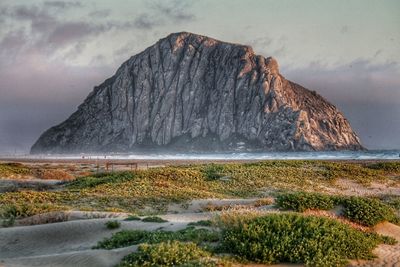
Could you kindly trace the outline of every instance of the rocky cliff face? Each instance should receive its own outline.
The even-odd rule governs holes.
[[[223,42],[203,36],[183,32],[169,35],[141,53],[132,57],[121,66],[113,76],[94,89],[75,113],[62,123],[47,130],[32,147],[31,153],[119,152],[135,151],[141,149],[164,148],[170,150],[228,151],[233,150],[294,151],[351,149],[362,149],[359,139],[338,109],[316,93],[286,79],[280,74],[277,61],[272,57],[265,58],[254,53],[251,47]]]

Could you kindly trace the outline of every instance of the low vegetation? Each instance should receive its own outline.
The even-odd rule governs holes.
[[[343,216],[354,222],[359,223],[366,226],[373,226],[379,223],[384,221],[388,221],[398,223],[398,218],[395,213],[395,210],[386,204],[381,201],[377,199],[373,199],[354,197],[345,198],[340,202],[344,205]]]
[[[30,169],[24,165],[20,163],[1,163],[0,166],[0,177],[12,178],[16,178],[29,175],[32,173]]]
[[[126,221],[139,221],[142,219],[138,216],[134,215],[129,215],[128,217],[123,220]]]
[[[276,199],[276,204],[281,208],[288,210],[293,210],[299,212],[303,212],[308,209],[329,210],[334,208],[335,204],[335,200],[332,196],[316,193],[298,192],[289,193],[283,194],[278,195]]]
[[[213,224],[211,220],[199,220],[201,221],[193,222],[189,223],[188,226],[196,226],[211,227]]]
[[[203,173],[207,180],[217,180],[223,177],[223,172],[224,168],[222,165],[216,164],[211,164],[204,166],[204,168],[202,170]]]
[[[161,218],[162,217],[154,216],[149,216],[142,219],[143,222],[150,222],[161,223],[168,222],[168,221]]]
[[[391,180],[398,183],[399,170],[400,163],[394,163],[379,165],[352,163],[316,161],[266,161],[257,163],[211,164],[167,167],[129,172],[122,172],[106,173],[82,177],[68,183],[64,190],[49,192],[23,191],[0,194],[0,213],[4,213],[4,207],[13,206],[19,211],[16,219],[23,217],[54,210],[95,210],[125,212],[139,214],[145,209],[154,213],[166,212],[169,203],[182,203],[194,199],[217,198],[234,198],[261,197],[266,190],[293,190],[297,191],[318,190],[334,186],[335,179],[344,178],[366,184],[375,180]],[[2,171],[12,169],[16,172],[24,172],[28,171],[26,167],[1,164]],[[219,179],[222,177],[229,177],[229,179]]]
[[[112,249],[134,245],[140,245],[138,251],[125,257],[119,266],[224,266],[222,258],[229,255],[239,262],[253,262],[266,264],[285,263],[301,263],[307,266],[345,266],[350,259],[371,259],[376,256],[371,252],[379,243],[392,244],[396,243],[395,239],[368,232],[363,232],[333,219],[320,217],[306,216],[294,213],[287,213],[263,215],[259,211],[247,212],[234,211],[222,213],[213,223],[217,228],[216,230],[198,229],[193,226],[176,232],[158,230],[153,232],[137,230],[121,231],[116,233],[100,242],[95,248]],[[211,221],[203,221],[191,224],[198,226],[211,226]]]
[[[153,244],[167,241],[174,240],[185,242],[189,241],[198,244],[210,243],[219,241],[220,236],[218,232],[206,229],[197,229],[194,227],[188,227],[184,229],[175,232],[173,231],[163,231],[159,230],[155,231],[131,230],[124,230],[113,234],[110,238],[106,238],[98,243],[94,248],[99,249],[112,249],[145,243]]]
[[[220,226],[223,228],[222,239],[222,245],[226,252],[232,253],[244,259],[261,263],[270,264],[283,262],[298,263],[303,263],[307,266],[345,266],[348,259],[370,259],[374,257],[372,250],[379,244],[385,242],[393,243],[392,239],[384,238],[376,234],[362,232],[335,220],[320,217],[304,216],[297,214],[274,214],[261,217],[239,219],[235,218],[234,222],[226,221]]]
[[[350,197],[326,195],[317,193],[299,192],[295,192],[291,193],[284,193],[277,196],[276,202],[279,207],[288,210],[302,212],[308,209],[324,210],[328,210],[332,209],[336,206],[343,206],[342,216],[356,223],[366,226],[373,226],[384,221],[389,221],[398,224],[400,219],[396,214],[396,210],[383,201],[375,198],[357,197]]]
[[[374,163],[366,165],[366,167],[371,169],[378,170],[382,170],[386,172],[393,172],[397,173],[400,172],[400,166],[399,162],[376,162],[378,163]]]
[[[37,167],[30,167],[21,163],[16,163],[12,162],[10,163],[0,163],[0,178],[13,179],[27,178],[31,178],[31,177],[40,179],[49,180],[55,180],[70,181],[76,178],[69,173],[61,169],[52,168],[47,166]]]
[[[111,230],[119,228],[121,225],[119,221],[113,220],[115,221],[107,221],[105,224],[106,228]]]
[[[204,267],[217,265],[209,259],[210,253],[202,249],[192,242],[183,243],[178,241],[168,241],[157,244],[150,245],[148,244],[144,244],[140,245],[137,252],[126,255],[118,266],[120,267],[137,266],[181,266],[200,266]]]

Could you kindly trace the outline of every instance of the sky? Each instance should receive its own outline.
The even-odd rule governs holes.
[[[224,41],[250,45],[257,54],[274,57],[279,61],[281,75],[319,93],[340,109],[348,119],[364,145],[370,149],[400,149],[400,1],[379,0],[340,0],[336,1],[318,0],[291,1],[287,0],[218,0],[130,0],[41,1],[1,0],[0,5],[0,153],[26,153],[43,131],[65,120],[95,87],[115,73],[116,69],[126,60],[171,33],[186,31],[208,36]]]

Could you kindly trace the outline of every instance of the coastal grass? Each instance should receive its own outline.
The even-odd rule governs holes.
[[[345,266],[350,259],[371,259],[376,256],[371,252],[378,244],[385,243],[392,244],[396,242],[392,239],[373,233],[362,232],[338,221],[329,218],[306,216],[294,213],[283,213],[258,217],[242,215],[242,219],[235,216],[225,216],[220,219],[220,226],[222,230],[222,250],[233,254],[245,260],[266,264],[273,264],[286,262],[293,263],[302,263],[308,266]]]
[[[138,247],[138,251],[125,256],[122,261],[118,266],[120,267],[139,266],[189,266],[194,267],[198,266],[205,267],[218,266],[214,261],[210,259],[210,253],[197,246],[197,244],[190,242],[167,241],[157,244],[143,244]]]
[[[32,172],[29,168],[24,165],[20,163],[0,163],[0,177],[11,178],[26,176],[32,174]]]
[[[374,226],[381,222],[388,221],[399,225],[400,219],[393,207],[381,200],[376,198],[360,197],[353,196],[349,197],[341,196],[335,196],[317,193],[301,192],[289,192],[287,193],[282,193],[277,196],[276,201],[277,206],[285,210],[292,210],[298,212],[303,212],[306,210],[330,210],[338,206],[342,206],[342,216],[353,222],[366,226]]]
[[[111,230],[119,228],[121,225],[121,223],[119,221],[115,220],[111,221],[107,221],[105,224],[106,228]]]
[[[162,217],[154,216],[149,216],[144,218],[143,217],[142,222],[146,222],[161,223],[167,222],[169,221],[161,218]]]
[[[298,160],[279,160],[249,163],[206,164],[164,167],[126,172],[105,173],[80,177],[70,182],[60,191],[44,192],[29,191],[9,192],[0,195],[0,214],[9,214],[6,210],[11,207],[16,210],[16,219],[54,210],[96,210],[125,212],[139,214],[144,210],[151,210],[155,213],[164,213],[170,203],[183,203],[194,199],[221,198],[238,198],[263,197],[266,191],[276,191],[283,190],[300,191],[323,190],[327,187],[332,187],[337,179],[347,179],[365,184],[375,181],[397,181],[400,174],[398,168],[399,162],[377,165],[359,163]],[[21,172],[25,171],[24,167],[17,166]]]
[[[74,180],[74,176],[62,169],[57,169],[53,167],[44,166],[40,167],[32,167],[25,165],[21,163],[13,162],[8,163],[0,163],[0,179],[4,178],[7,179],[23,179],[32,177],[45,180],[56,180],[69,181]]]
[[[186,228],[175,232],[173,231],[166,231],[158,230],[154,231],[134,230],[124,230],[113,234],[110,238],[106,238],[98,243],[94,248],[97,249],[112,249],[130,246],[145,243],[153,244],[168,241],[175,240],[185,242],[193,242],[197,244],[202,244],[216,242],[220,241],[220,234],[219,232],[202,228],[198,229],[192,226]]]
[[[236,212],[224,212],[215,219],[213,223],[215,227],[211,230],[191,226],[179,231],[161,231],[126,230],[118,232],[98,243],[95,249],[113,249],[135,245],[139,245],[138,251],[125,256],[119,266],[154,266],[158,264],[164,266],[225,266],[221,263],[227,255],[234,258],[236,262],[269,264],[286,263],[300,263],[309,266],[345,266],[352,259],[373,259],[375,256],[372,251],[378,245],[382,243],[392,245],[396,243],[395,239],[370,232],[363,232],[339,221],[329,218],[306,216],[296,213],[283,213],[266,215],[256,211],[244,213]]]

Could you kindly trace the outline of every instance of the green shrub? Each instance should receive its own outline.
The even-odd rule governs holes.
[[[400,196],[394,195],[388,195],[383,197],[382,201],[393,208],[400,212]]]
[[[142,219],[138,216],[134,215],[129,215],[128,217],[123,220],[126,221],[139,221]]]
[[[20,163],[16,163],[10,162],[12,163],[0,163],[0,176],[7,177],[23,176],[30,175],[32,174],[32,170],[30,169],[26,166]]]
[[[366,167],[370,169],[381,170],[388,172],[399,172],[400,170],[400,162],[378,162],[376,163],[368,164]]]
[[[76,189],[93,188],[100,185],[110,183],[115,183],[127,181],[132,179],[135,177],[135,173],[126,171],[125,172],[105,173],[98,174],[90,176],[81,177],[69,183],[68,186],[71,189]]]
[[[14,225],[15,223],[15,217],[11,216],[10,217],[3,219],[2,224],[3,227],[10,227]]]
[[[249,220],[243,225],[235,226],[230,225],[223,229],[223,247],[226,251],[239,256],[247,260],[268,264],[282,262],[303,263],[308,266],[344,266],[348,259],[370,259],[374,257],[372,250],[380,243],[384,241],[379,235],[369,233],[367,234],[335,220],[320,217],[304,216],[297,214],[274,214],[268,216],[260,217]]]
[[[210,220],[199,220],[201,221],[193,222],[189,223],[188,226],[203,226],[208,227],[212,226],[212,221]]]
[[[345,198],[341,201],[344,207],[343,214],[345,217],[354,222],[356,222],[366,226],[373,226],[381,222],[386,221],[395,221],[397,217],[393,208],[385,204],[381,201],[377,199],[373,199],[356,197],[348,197],[350,198]]]
[[[276,204],[281,208],[288,210],[292,210],[302,212],[308,209],[330,210],[334,208],[335,204],[334,198],[330,197],[332,196],[317,193],[297,192],[291,193],[284,193],[277,196],[276,200]]]
[[[203,175],[205,176],[207,180],[215,180],[219,179],[223,176],[222,174],[222,170],[223,172],[224,168],[222,165],[214,164],[210,164],[206,165],[202,171],[203,171]]]
[[[108,230],[109,229],[116,229],[120,227],[120,225],[121,225],[119,221],[113,220],[115,221],[107,221],[105,224]]]
[[[157,216],[149,216],[142,219],[143,222],[150,222],[161,223],[168,222],[168,221],[161,218]]]
[[[212,231],[205,229],[196,229],[193,227],[188,227],[185,229],[174,232],[172,231],[159,231],[161,230],[150,232],[152,231],[134,230],[126,230],[115,233],[110,238],[106,238],[98,243],[94,248],[97,249],[112,249],[134,245],[142,243],[149,243],[151,244],[158,243],[170,240],[186,241],[190,241],[199,244],[206,242],[215,242],[219,241],[220,236],[218,232]]]
[[[216,266],[208,259],[209,253],[200,248],[194,243],[184,243],[177,241],[169,241],[153,245],[145,244],[140,245],[137,252],[130,254],[123,259],[119,266],[121,267],[136,266]]]
[[[65,207],[48,204],[40,204],[20,203],[17,203],[13,204],[7,204],[1,207],[0,212],[0,218],[8,219],[11,218],[18,219],[32,216],[38,214],[44,213],[52,211],[64,210],[64,208]]]

